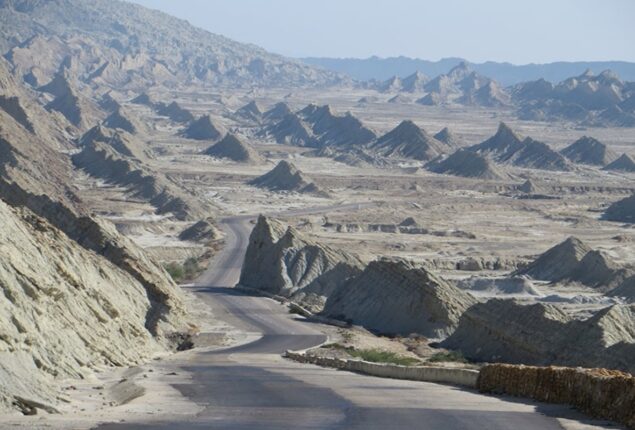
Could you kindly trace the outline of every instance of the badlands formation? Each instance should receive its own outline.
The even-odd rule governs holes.
[[[242,290],[295,302],[296,311],[316,318],[315,329],[332,335],[335,325],[342,339],[359,339],[422,362],[435,357],[444,366],[478,367],[485,362],[600,367],[634,373],[635,317],[635,143],[633,85],[610,72],[585,73],[555,84],[544,80],[505,87],[462,63],[434,77],[415,72],[386,82],[360,82],[200,30],[175,18],[125,2],[105,0],[0,1],[0,163],[0,309],[0,411],[29,414],[63,410],[66,404],[62,388],[109,368],[136,365],[191,347],[199,327],[219,323],[219,315],[200,317],[194,310],[205,292],[176,286],[175,279],[187,285],[223,252],[234,252],[234,266],[246,251],[238,282]],[[228,228],[242,223],[252,229],[245,250]],[[330,353],[347,353],[351,345]]]

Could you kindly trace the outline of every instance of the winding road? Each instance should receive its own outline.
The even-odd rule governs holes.
[[[243,331],[261,335],[255,341],[228,349],[195,352],[180,368],[192,375],[191,382],[174,385],[182,394],[204,408],[197,415],[183,418],[182,414],[161,422],[104,424],[99,429],[276,429],[364,429],[481,429],[546,430],[563,428],[558,418],[572,413],[568,408],[482,395],[474,391],[430,383],[377,378],[292,362],[281,358],[280,354],[288,349],[301,349],[322,343],[326,338],[314,325],[297,319],[283,306],[269,299],[246,295],[233,289],[239,277],[253,217],[245,216],[225,219],[221,225],[226,234],[226,245],[192,289],[198,297],[212,308],[214,315]],[[291,212],[296,215],[355,208],[355,204],[337,207],[319,208]]]

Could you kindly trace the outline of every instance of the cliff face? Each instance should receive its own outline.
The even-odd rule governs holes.
[[[364,264],[355,256],[306,239],[293,228],[286,229],[281,223],[261,216],[252,232],[241,274],[239,284],[244,287],[261,290],[273,294],[290,297],[315,311],[321,310],[327,297],[348,279],[360,273]]]
[[[54,406],[57,401],[54,380],[58,378],[83,376],[93,368],[105,365],[131,365],[147,359],[169,346],[172,334],[182,326],[184,313],[176,287],[164,275],[160,269],[155,271],[148,261],[133,252],[126,253],[114,240],[100,240],[97,235],[86,232],[83,246],[26,207],[12,207],[0,200],[0,217],[3,227],[0,231],[0,312],[5,316],[0,322],[1,341],[0,346],[0,410],[24,406],[24,399]],[[91,239],[94,250],[100,247],[104,257],[87,249]]]

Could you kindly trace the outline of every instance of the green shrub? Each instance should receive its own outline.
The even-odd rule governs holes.
[[[174,281],[178,283],[196,278],[200,273],[202,269],[195,258],[190,257],[181,264],[175,262],[171,262],[163,266],[170,275]]]
[[[408,366],[420,364],[420,361],[414,358],[400,355],[392,352],[376,349],[365,349],[363,350],[353,350],[348,352],[351,356],[360,358],[365,361],[377,363],[385,363]]]

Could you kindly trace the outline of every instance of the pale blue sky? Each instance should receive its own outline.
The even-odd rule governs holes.
[[[517,63],[586,60],[616,60],[635,61],[635,0],[395,0],[130,0],[142,5],[163,11],[187,20],[195,25],[242,42],[254,43],[271,51],[293,57],[316,56],[340,57],[397,56],[402,55],[432,60],[448,57],[462,57],[474,62],[490,60]]]

